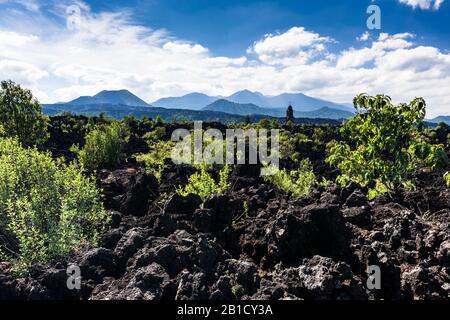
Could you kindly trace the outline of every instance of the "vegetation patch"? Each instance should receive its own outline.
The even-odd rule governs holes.
[[[187,185],[181,188],[177,189],[177,193],[183,196],[186,196],[190,194],[195,194],[199,196],[204,202],[211,194],[221,194],[230,188],[229,177],[231,170],[230,166],[226,165],[219,171],[219,182],[216,182],[212,176],[208,172],[205,165],[201,168],[200,172],[195,173],[189,177],[189,181]]]
[[[90,171],[93,171],[100,167],[115,167],[121,164],[125,157],[124,149],[129,137],[129,129],[123,122],[113,122],[111,124],[95,128],[86,135],[84,148],[80,149],[79,145],[74,145],[71,149],[71,151],[77,154],[80,166]]]
[[[424,99],[418,98],[408,104],[402,103],[396,106],[391,101],[390,97],[382,94],[374,97],[362,94],[354,98],[354,104],[358,113],[355,117],[345,122],[340,132],[349,141],[333,142],[328,145],[330,155],[327,160],[329,164],[340,169],[341,174],[336,181],[345,186],[348,182],[353,181],[363,186],[369,187],[371,198],[384,193],[396,190],[400,186],[411,188],[413,184],[410,177],[417,172],[420,164],[425,164],[433,169],[446,165],[448,161],[442,145],[432,145],[425,139],[423,127],[426,105]]]
[[[313,186],[318,183],[316,176],[314,173],[312,165],[309,159],[302,160],[298,169],[289,171],[284,169],[278,171],[272,175],[268,175],[263,177],[265,181],[271,183],[278,189],[287,193],[290,193],[295,196],[305,196],[310,194]]]
[[[14,264],[16,271],[25,271],[35,262],[46,262],[53,258],[64,257],[76,246],[83,242],[96,243],[109,222],[109,215],[103,208],[101,196],[93,178],[84,176],[74,164],[66,165],[62,159],[53,159],[49,153],[39,152],[36,148],[24,149],[16,139],[4,138],[0,140],[0,227],[8,232],[7,240],[2,242],[1,250]]]

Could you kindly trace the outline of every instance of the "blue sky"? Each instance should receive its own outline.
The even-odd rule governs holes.
[[[389,94],[397,101],[407,101],[419,95],[425,97],[429,105],[429,115],[450,114],[450,0],[325,0],[321,1],[297,0],[262,1],[206,0],[58,1],[44,0],[0,0],[0,74],[31,88],[42,102],[66,101],[81,95],[91,95],[103,89],[128,88],[149,102],[165,96],[174,96],[196,91],[217,95],[226,95],[238,90],[248,89],[269,94],[285,92],[300,92],[338,102],[350,102],[353,96],[360,92]],[[367,6],[377,4],[382,12],[382,30],[367,30]],[[75,28],[69,27],[67,8],[75,5],[81,14],[69,18],[76,17]]]
[[[371,1],[367,0],[328,0],[320,1],[302,0],[255,1],[217,0],[142,0],[124,1],[112,0],[114,1],[88,1],[93,10],[97,12],[127,8],[134,12],[135,22],[151,27],[165,28],[178,37],[199,43],[211,49],[213,53],[221,55],[238,56],[244,54],[249,44],[260,39],[262,35],[276,31],[284,32],[293,26],[300,25],[321,34],[331,35],[340,43],[335,47],[338,49],[355,43],[355,34],[366,32],[367,8],[369,4],[378,4],[382,10],[382,31],[393,34],[407,32],[419,35],[425,39],[427,44],[450,50],[450,1],[442,3],[439,10],[410,9],[411,7],[394,0]]]

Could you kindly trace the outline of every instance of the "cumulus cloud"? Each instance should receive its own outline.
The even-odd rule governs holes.
[[[399,0],[400,2],[410,6],[414,8],[419,8],[423,10],[431,10],[429,9],[435,10],[439,10],[439,9],[444,1],[445,0]]]
[[[330,37],[323,37],[314,32],[308,31],[301,27],[294,27],[284,33],[278,34],[266,34],[263,39],[254,43],[253,46],[248,49],[247,52],[256,54],[261,61],[270,64],[282,64],[305,63],[315,57],[319,54],[324,52],[326,48],[326,44],[333,41]]]
[[[447,85],[450,81],[450,54],[434,47],[414,44],[415,36],[409,33],[371,35],[363,34],[357,47],[346,48],[339,51],[333,50],[335,42],[330,35],[322,35],[302,27],[294,27],[284,32],[265,35],[249,47],[246,54],[236,57],[216,56],[204,45],[179,39],[165,30],[154,30],[134,24],[126,12],[110,12],[94,13],[83,3],[79,27],[73,31],[67,28],[63,16],[65,11],[63,6],[55,9],[60,18],[44,19],[39,13],[29,12],[30,21],[39,21],[26,29],[18,29],[12,12],[8,12],[9,18],[4,20],[0,10],[0,73],[3,78],[10,78],[32,89],[43,103],[66,101],[82,95],[92,95],[104,89],[128,89],[150,102],[165,96],[180,95],[195,91],[215,95],[228,95],[238,90],[247,89],[268,94],[278,94],[284,92],[299,92],[338,102],[350,102],[355,95],[361,92],[389,94],[399,102],[411,100],[416,96],[424,96],[429,104],[429,116],[449,114],[450,94]]]
[[[369,40],[370,36],[370,33],[367,31],[366,31],[358,37],[357,38],[358,41],[362,41],[363,42]]]

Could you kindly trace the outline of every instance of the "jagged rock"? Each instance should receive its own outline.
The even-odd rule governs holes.
[[[26,296],[24,296],[17,280],[12,277],[13,276],[8,275],[4,275],[0,274],[0,300],[16,300],[24,298]]]
[[[113,211],[111,214],[111,227],[113,228],[117,228],[119,227],[121,222],[122,222],[122,215],[121,213],[117,211]]]
[[[106,201],[107,207],[110,207],[126,215],[142,216],[147,213],[149,205],[149,201],[155,199],[158,195],[158,184],[156,178],[135,168],[129,168],[125,169],[121,169],[111,172],[104,170],[100,172],[101,185],[106,197]]]
[[[123,236],[124,234],[124,230],[120,228],[116,228],[118,229],[112,229],[108,231],[107,232],[103,237],[101,243],[102,247],[109,249],[114,249],[117,245],[120,240]]]
[[[439,250],[437,254],[437,257],[442,264],[446,266],[450,266],[450,240],[448,240],[441,243]]]
[[[227,265],[226,269],[232,276],[234,281],[236,285],[240,285],[246,294],[253,294],[259,284],[259,275],[257,274],[258,270],[257,266],[252,262],[236,260],[235,259],[231,259],[226,261],[226,265]]]
[[[343,217],[345,222],[348,222],[355,225],[362,227],[369,228],[371,225],[371,216],[368,207],[362,206],[364,207],[352,207],[344,209],[342,212]]]
[[[193,216],[194,222],[194,227],[201,232],[214,233],[222,231],[227,227],[231,225],[234,216],[241,210],[242,206],[228,196],[224,195],[214,195],[204,202],[203,208],[195,211]]]
[[[178,215],[189,215],[193,214],[195,210],[199,207],[202,202],[201,198],[198,195],[190,194],[185,197],[182,196],[177,193],[174,193],[164,206],[164,213],[169,215],[173,214]]]
[[[353,192],[346,200],[346,205],[348,208],[357,207],[361,207],[367,205],[367,197],[358,189],[354,191]]]
[[[331,257],[344,257],[347,253],[348,247],[347,230],[338,206],[324,204],[320,205],[311,205],[303,208],[299,211],[292,212],[291,209],[282,210],[278,213],[276,219],[269,226],[267,233],[268,256],[275,262],[282,261],[288,263],[295,263],[305,257],[309,257],[315,254],[319,254]]]
[[[169,277],[161,266],[155,263],[138,269],[136,272],[127,274],[119,280],[110,279],[94,288],[91,298],[93,300],[154,300],[161,299],[164,293],[165,287],[169,282]]]
[[[131,258],[134,254],[144,242],[146,237],[144,229],[139,228],[132,228],[125,233],[120,240],[115,248],[114,252],[120,261],[124,262]]]
[[[81,274],[83,278],[92,279],[96,282],[101,282],[104,277],[110,277],[118,275],[117,264],[117,258],[113,251],[108,249],[102,248],[94,248],[83,255],[79,261],[79,265],[81,269]]]

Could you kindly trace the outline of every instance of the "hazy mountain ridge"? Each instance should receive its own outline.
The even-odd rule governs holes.
[[[340,104],[307,96],[301,93],[286,93],[275,96],[266,96],[261,93],[247,90],[241,90],[227,97],[217,96],[216,97],[198,93],[193,93],[179,97],[171,97],[163,98],[151,103],[151,105],[158,107],[199,110],[218,100],[224,99],[231,102],[242,104],[253,104],[261,108],[272,109],[278,109],[287,108],[288,105],[292,105],[295,111],[312,111],[327,107],[344,111],[353,112],[353,108],[345,104]]]
[[[438,117],[428,120],[428,122],[434,123],[438,124],[436,123],[442,123],[442,122],[447,124],[450,125],[450,116],[438,116]]]
[[[270,109],[262,108],[254,104],[250,103],[244,104],[232,102],[228,100],[223,99],[219,99],[205,107],[201,110],[208,111],[215,111],[233,114],[245,116],[248,115],[254,115],[258,114],[278,117],[282,117],[286,110],[280,109]]]
[[[210,96],[200,93],[192,93],[179,97],[172,97],[162,98],[150,104],[156,107],[167,108],[182,109],[199,110],[215,101],[219,99],[218,97],[214,97]]]
[[[276,117],[284,117],[286,114],[286,108],[262,108],[254,104],[241,104],[232,102],[224,99],[220,99],[202,109],[206,111],[213,111],[233,114],[245,116],[248,115],[262,115]],[[353,116],[353,113],[346,111],[325,107],[312,111],[294,111],[294,116],[298,118],[312,118],[333,119],[337,120],[349,118]]]
[[[152,118],[159,116],[165,121],[179,120],[212,122],[233,123],[237,123],[247,121],[246,116],[232,114],[214,111],[202,110],[171,109],[152,107],[137,107],[121,105],[105,104],[77,105],[70,105],[64,103],[60,104],[47,104],[42,105],[43,111],[48,115],[55,115],[67,112],[89,116],[97,116],[101,113],[105,113],[106,116],[121,119],[127,116],[134,116],[137,118],[145,117]],[[304,124],[326,124],[339,125],[340,121],[329,119],[297,118],[294,122]],[[280,122],[284,122],[284,117],[274,117],[263,115],[251,115],[249,120],[256,122],[262,119],[276,120]]]
[[[180,117],[187,120],[232,121],[239,121],[248,115],[252,115],[254,119],[268,117],[281,118],[285,117],[286,108],[289,104],[293,105],[295,118],[304,118],[331,119],[338,120],[350,118],[354,115],[353,109],[349,105],[339,104],[324,100],[313,98],[300,93],[296,94],[283,94],[276,96],[265,96],[258,92],[252,92],[248,90],[239,91],[228,97],[215,97],[200,93],[193,93],[180,97],[170,97],[157,100],[154,104],[149,104],[132,93],[126,90],[104,90],[93,96],[82,96],[69,102],[44,105],[44,111],[49,114],[56,114],[65,111],[93,115],[104,111],[110,116],[119,118],[128,115],[155,117],[160,114],[165,120]],[[450,123],[450,116],[441,116],[427,121],[435,124],[441,122]],[[278,105],[282,107],[273,107]]]
[[[127,90],[114,90],[110,91],[104,90],[93,96],[83,96],[66,103],[72,105],[80,105],[103,104],[112,104],[130,106],[150,106],[150,105],[129,91]]]

